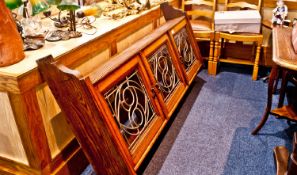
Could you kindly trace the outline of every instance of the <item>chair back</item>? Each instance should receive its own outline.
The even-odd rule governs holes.
[[[182,10],[187,14],[190,19],[202,18],[206,18],[209,20],[213,21],[214,15],[215,10],[216,12],[216,1],[218,0],[182,0]]]
[[[256,10],[260,11],[262,3],[262,0],[247,0],[245,1],[241,0],[225,0],[225,4],[224,9],[226,11],[231,9],[232,10]],[[256,4],[254,3],[257,2]]]

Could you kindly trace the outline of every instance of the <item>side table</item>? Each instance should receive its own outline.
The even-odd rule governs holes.
[[[285,91],[289,77],[297,72],[297,55],[294,51],[292,47],[291,40],[292,28],[276,27],[273,30],[273,61],[275,64],[272,69],[270,74],[268,86],[268,90],[267,105],[263,116],[260,122],[256,128],[252,132],[253,135],[256,135],[266,122],[268,118],[269,114],[271,114],[282,117],[289,120],[293,121],[297,121],[297,113],[294,109],[292,105],[283,106],[284,97],[285,95]],[[278,108],[271,110],[272,104],[272,97],[274,86],[278,78],[278,73],[281,72],[282,81],[279,99]]]

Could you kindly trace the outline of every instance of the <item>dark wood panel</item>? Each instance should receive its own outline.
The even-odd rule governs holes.
[[[52,57],[47,57],[38,61],[38,68],[43,78],[48,84],[59,105],[65,113],[66,118],[75,135],[94,169],[99,174],[113,175],[120,174],[133,174],[134,170],[131,166],[129,161],[125,159],[123,153],[119,148],[121,147],[114,136],[109,131],[108,125],[102,116],[102,111],[98,110],[98,103],[95,103],[96,100],[90,92],[87,84],[84,80],[80,80],[75,76],[74,72],[64,68],[59,69],[58,67],[52,64],[54,60]]]

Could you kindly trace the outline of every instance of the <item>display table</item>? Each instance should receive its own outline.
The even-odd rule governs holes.
[[[162,23],[160,19],[161,13],[159,7],[154,8],[143,12],[138,15],[132,15],[116,21],[103,18],[96,19],[95,25],[99,31],[94,35],[84,35],[80,38],[73,39],[52,43],[46,42],[44,47],[38,50],[25,52],[26,58],[19,63],[6,67],[0,68],[0,103],[1,107],[0,114],[0,174],[26,174],[30,175],[35,174],[78,174],[85,168],[88,163],[66,121],[63,114],[54,99],[51,92],[48,87],[41,78],[36,64],[36,60],[51,54],[57,62],[80,71],[84,75],[88,75],[91,71],[105,62],[112,56],[123,50],[139,39],[148,34]],[[170,3],[177,6],[177,0]]]

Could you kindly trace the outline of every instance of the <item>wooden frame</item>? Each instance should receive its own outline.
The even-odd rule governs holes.
[[[153,84],[156,91],[157,96],[161,103],[163,111],[167,117],[171,116],[178,103],[181,99],[182,95],[186,88],[185,84],[185,80],[176,56],[170,41],[167,35],[163,35],[151,45],[144,49],[141,53],[143,61],[152,84]],[[167,100],[162,91],[163,87],[168,85],[162,83],[166,77],[157,77],[161,75],[156,72],[159,72],[158,68],[152,68],[152,64],[150,62],[152,56],[157,52],[160,47],[163,47],[164,51],[168,52],[170,57],[166,60],[170,63],[164,66],[169,69],[172,68],[172,72],[168,71],[165,76],[170,76],[170,78],[174,77],[178,79],[175,86],[173,87],[172,91],[167,94]],[[174,83],[173,81],[169,84]],[[160,83],[161,79],[163,81]],[[157,56],[159,55],[154,55]],[[155,58],[158,59],[160,58]]]
[[[169,32],[168,32],[170,39],[173,44],[174,50],[177,51],[178,58],[181,62],[183,66],[180,68],[183,69],[183,72],[186,72],[186,79],[188,84],[191,84],[195,77],[198,71],[202,65],[202,59],[200,53],[200,51],[195,40],[193,40],[193,34],[191,28],[192,27],[188,25],[186,20],[184,21],[183,21],[176,26]],[[188,66],[186,65],[185,60],[182,59],[187,59],[182,56],[181,50],[180,52],[177,41],[175,40],[175,36],[179,34],[184,29],[187,36],[184,37],[186,37],[185,40],[193,53],[193,58],[186,58],[192,60],[193,59],[194,61]],[[192,47],[192,46],[196,46],[197,47]]]
[[[141,79],[145,89],[152,89],[152,86],[150,84],[149,79],[139,57],[140,56],[135,56],[120,67],[111,74],[110,74],[99,81],[95,83],[96,94],[101,102],[103,108],[105,109],[104,116],[106,120],[109,124],[111,129],[114,133],[118,139],[119,143],[123,148],[127,157],[131,156],[132,160],[131,164],[132,164],[135,169],[137,169],[141,161],[144,154],[147,150],[148,147],[152,142],[158,131],[162,127],[164,120],[163,114],[159,104],[155,97],[154,92],[147,90],[146,92],[149,98],[152,103],[153,111],[154,109],[155,116],[149,124],[146,130],[141,135],[133,146],[128,150],[128,145],[119,131],[118,126],[115,121],[111,121],[114,117],[110,108],[104,95],[107,91],[113,87],[117,86],[118,83],[124,80],[128,76],[137,71],[140,79]]]

